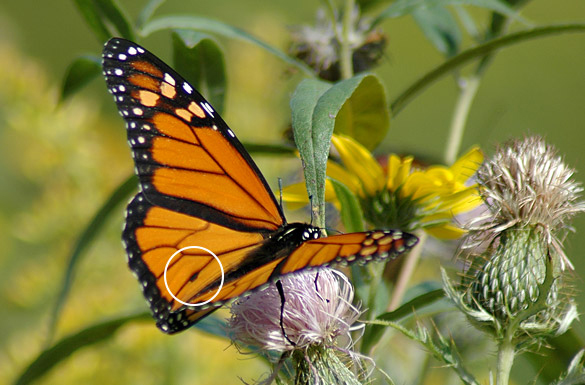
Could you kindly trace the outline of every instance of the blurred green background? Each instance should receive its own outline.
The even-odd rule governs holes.
[[[45,346],[51,307],[54,303],[73,242],[109,194],[133,171],[124,128],[101,78],[63,105],[57,105],[60,83],[68,64],[81,53],[100,54],[102,45],[91,33],[71,1],[22,2],[7,1],[0,3],[0,343],[0,384],[12,381]],[[489,154],[496,143],[528,134],[544,135],[577,170],[576,179],[585,182],[585,34],[570,34],[529,41],[500,51],[485,76],[470,114],[462,151],[477,143]],[[228,342],[193,330],[171,337],[161,334],[150,320],[123,327],[112,339],[79,351],[55,369],[39,383],[128,384],[191,384],[240,383],[239,376],[250,383],[268,370],[260,360],[239,354]],[[279,143],[290,120],[289,97],[301,76],[289,74],[281,61],[255,46],[243,42],[219,38],[227,58],[228,94],[224,118],[244,142]],[[137,283],[126,267],[126,258],[119,239],[124,212],[121,206],[78,268],[71,295],[57,329],[56,340],[103,320],[147,309]],[[290,26],[312,22],[319,2],[242,0],[200,1],[168,0],[156,14],[183,13],[207,16],[239,27],[284,50],[287,45]],[[436,159],[442,155],[458,90],[452,79],[447,77],[428,89],[393,120],[388,137],[377,151],[423,154]],[[376,72],[383,78],[391,100],[424,73],[444,61],[408,16],[382,24],[389,40],[386,54]],[[545,1],[534,0],[523,11],[523,16],[537,25],[585,20],[585,7],[582,0]],[[585,269],[585,215],[575,219],[576,233],[569,236],[565,247],[576,268],[574,282],[580,311],[585,308],[585,291],[581,290]],[[300,167],[296,160],[255,156],[268,181],[274,186],[278,177]],[[170,58],[170,34],[161,32],[139,42],[165,60]],[[396,361],[380,364],[392,377],[402,361],[415,366],[421,352],[420,348],[408,348],[395,357]],[[522,384],[540,371],[521,360],[514,372]],[[133,18],[145,2],[134,0],[119,2]],[[448,369],[437,369],[436,383],[449,383]],[[487,12],[472,10],[472,14],[487,25]],[[573,326],[578,335],[585,338],[585,327],[581,321]],[[397,374],[396,379],[410,384],[415,375]]]

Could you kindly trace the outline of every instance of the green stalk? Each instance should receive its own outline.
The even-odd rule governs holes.
[[[454,163],[460,150],[462,140],[470,110],[480,84],[480,77],[476,75],[470,78],[465,80],[465,84],[461,85],[461,90],[454,110],[446,148],[444,158],[445,164],[450,165]]]
[[[401,269],[395,286],[387,310],[390,311],[396,310],[400,306],[406,290],[418,263],[425,242],[427,237],[427,233],[421,232],[416,234],[419,238],[419,242],[414,249],[409,252],[406,256],[406,259],[403,264]]]
[[[508,385],[509,381],[510,372],[514,361],[515,351],[515,347],[511,340],[512,338],[507,335],[500,343],[498,347],[497,367],[496,380],[496,385]]]
[[[391,102],[391,110],[394,117],[423,90],[432,83],[441,78],[452,73],[452,71],[473,60],[480,59],[486,55],[501,48],[508,47],[515,44],[527,41],[532,39],[551,36],[564,33],[585,33],[585,23],[570,24],[543,26],[509,34],[489,41],[478,46],[468,49],[449,59],[442,64],[436,67],[416,81]]]
[[[345,0],[342,23],[342,34],[340,42],[340,67],[342,79],[350,79],[353,75],[352,52],[350,42],[350,37],[353,28],[351,20],[351,15],[354,8],[354,0]]]

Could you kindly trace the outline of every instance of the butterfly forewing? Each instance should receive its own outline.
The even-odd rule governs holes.
[[[120,113],[126,122],[129,141],[141,190],[128,205],[126,223],[123,236],[131,270],[137,275],[158,326],[168,334],[181,331],[224,304],[245,293],[262,288],[282,275],[309,268],[390,258],[404,252],[416,243],[416,236],[392,230],[345,234],[319,239],[320,230],[308,224],[297,223],[286,224],[283,214],[261,173],[232,131],[201,95],[178,74],[148,51],[130,41],[115,38],[106,43],[103,54],[103,68],[109,90],[113,95]],[[192,246],[202,247],[214,253],[222,264],[223,274],[216,259],[201,249],[183,249]],[[189,306],[205,302],[204,306]]]
[[[137,172],[145,198],[154,204],[191,215],[202,216],[209,221],[236,229],[272,232],[283,224],[283,215],[265,180],[252,160],[231,130],[203,97],[177,73],[152,54],[134,43],[121,39],[112,39],[105,46],[103,56],[103,67],[109,91],[113,94],[120,113],[127,123],[128,139],[131,146]]]

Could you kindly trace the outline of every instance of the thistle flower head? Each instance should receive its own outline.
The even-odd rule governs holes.
[[[262,291],[253,293],[238,300],[231,307],[232,316],[228,326],[233,341],[238,345],[256,346],[262,351],[289,353],[292,358],[296,373],[295,383],[310,384],[360,384],[359,378],[367,376],[363,362],[366,358],[350,351],[351,343],[350,329],[362,312],[352,304],[354,294],[352,285],[343,274],[331,269],[324,268],[316,271],[305,271],[280,278],[285,301],[274,284]],[[341,340],[346,340],[344,344],[340,346]]]
[[[240,342],[267,350],[282,352],[297,349],[302,349],[315,344],[334,345],[338,336],[349,336],[350,327],[356,322],[361,312],[352,305],[354,292],[352,286],[344,275],[331,269],[321,269],[317,271],[303,272],[286,276],[280,279],[284,294],[284,306],[281,310],[282,299],[275,285],[271,285],[267,289],[242,298],[231,306],[232,317],[230,321],[230,327],[234,340]]]
[[[320,78],[331,81],[340,80],[340,45],[339,38],[341,34],[341,18],[337,14],[335,24],[330,20],[324,11],[320,10],[317,14],[317,19],[314,26],[305,25],[293,29],[291,49],[292,54],[305,62],[318,72]],[[371,21],[360,16],[359,9],[356,7],[351,14],[351,26],[348,37],[350,48],[353,53],[352,57],[354,73],[359,73],[370,69],[379,61],[382,56],[386,43],[386,37],[378,30],[372,30]]]
[[[572,178],[574,170],[566,165],[553,147],[546,144],[541,137],[529,137],[522,141],[514,141],[497,149],[493,157],[482,165],[477,172],[477,181],[481,187],[480,192],[488,210],[485,214],[473,220],[469,225],[470,232],[466,240],[466,247],[475,246],[478,242],[496,238],[505,230],[517,225],[521,226],[540,227],[549,243],[561,257],[561,265],[564,270],[566,265],[573,267],[562,250],[560,239],[568,228],[568,220],[577,213],[585,211],[585,204],[579,200],[583,187]]]

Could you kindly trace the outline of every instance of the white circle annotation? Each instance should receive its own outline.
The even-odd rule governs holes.
[[[213,300],[220,292],[223,286],[225,277],[224,270],[223,266],[220,260],[213,252],[206,248],[198,246],[186,246],[176,251],[168,260],[163,273],[165,286],[167,290],[174,300],[184,305],[189,306],[201,306],[206,304]],[[220,267],[221,273],[221,282],[217,291],[211,298],[203,302],[191,303],[182,301],[173,294],[168,285],[167,278],[167,271],[170,264],[173,258],[178,254],[187,249],[199,249],[204,251],[208,253],[214,257],[218,263]]]

